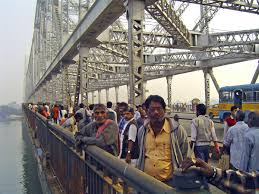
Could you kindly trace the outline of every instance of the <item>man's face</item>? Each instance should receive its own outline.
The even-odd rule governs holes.
[[[125,112],[124,113],[124,117],[126,121],[128,121],[134,117],[133,113],[127,111]]]
[[[153,121],[162,122],[164,119],[165,111],[160,103],[158,102],[151,101],[151,103],[148,109],[147,114],[149,118]]]
[[[145,117],[146,115],[146,111],[141,107],[140,106],[139,110],[141,117]]]
[[[98,108],[100,109],[96,109],[93,114],[95,120],[98,124],[102,124],[106,121],[107,117],[107,113],[106,109],[102,108]]]
[[[124,106],[119,106],[119,113],[121,114],[125,113],[123,112],[128,108]]]
[[[236,113],[238,109],[234,109],[231,113],[234,118],[236,115]]]

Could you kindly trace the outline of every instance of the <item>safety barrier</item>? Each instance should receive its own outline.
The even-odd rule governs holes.
[[[49,157],[50,163],[65,193],[72,194],[87,194],[126,193],[138,192],[141,193],[172,194],[177,193],[177,191],[163,183],[122,161],[101,149],[96,146],[89,146],[84,149],[83,153],[77,152],[74,146],[75,140],[72,133],[67,131],[55,124],[49,121],[41,115],[30,110],[25,105],[23,108],[29,126],[34,130],[35,136],[39,141],[44,153],[48,153]]]

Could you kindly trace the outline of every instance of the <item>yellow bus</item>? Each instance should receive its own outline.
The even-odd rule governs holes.
[[[219,111],[219,117],[222,122],[230,113],[230,110],[231,106],[236,106],[240,109],[241,109],[247,114],[252,111],[259,111],[259,84],[248,84],[244,85],[230,86],[223,87],[219,89],[219,103],[218,107]]]
[[[210,118],[214,118],[214,117],[219,115],[219,105],[218,104],[214,104],[214,105],[209,106],[207,110],[207,112]]]

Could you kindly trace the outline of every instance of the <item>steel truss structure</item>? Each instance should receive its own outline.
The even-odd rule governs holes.
[[[106,92],[106,100],[109,100],[109,88],[115,87],[116,97],[116,103],[118,99],[118,90],[120,85],[127,85],[129,89],[129,104],[134,105],[144,102],[145,96],[145,89],[146,81],[163,77],[167,77],[168,91],[168,104],[171,105],[171,88],[173,75],[200,70],[204,71],[205,95],[206,104],[209,105],[210,95],[210,77],[218,90],[218,84],[212,70],[215,67],[259,58],[259,29],[252,29],[215,33],[209,33],[209,24],[221,8],[254,14],[259,14],[259,2],[246,0],[235,1],[209,0],[204,1],[196,0],[181,0],[177,1],[167,0],[108,0],[104,1],[98,0],[38,0],[37,2],[33,35],[30,56],[26,73],[25,93],[26,101],[36,102],[43,101],[54,103],[58,101],[69,106],[76,106],[80,101],[88,104],[91,95],[93,103],[94,92],[98,90],[98,100],[100,100],[100,93],[104,88]],[[192,29],[188,29],[183,20],[184,12],[190,8],[192,4],[199,4],[201,8],[200,17],[196,22]],[[258,67],[251,82],[255,83],[259,72]]]

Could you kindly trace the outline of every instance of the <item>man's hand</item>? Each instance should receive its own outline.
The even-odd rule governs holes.
[[[83,144],[82,140],[78,138],[79,139],[76,139],[75,145],[77,148],[81,148],[82,144]]]
[[[131,162],[131,154],[129,153],[127,153],[125,161],[126,161],[126,163],[130,164]]]
[[[194,166],[199,167],[201,172],[207,177],[211,177],[213,174],[213,168],[207,164],[207,163],[202,160],[198,158],[192,158],[194,159],[188,158],[186,159],[182,162],[181,167],[183,170],[184,171],[185,171],[192,166]]]
[[[220,155],[220,149],[218,145],[215,145],[215,150],[218,155]]]

